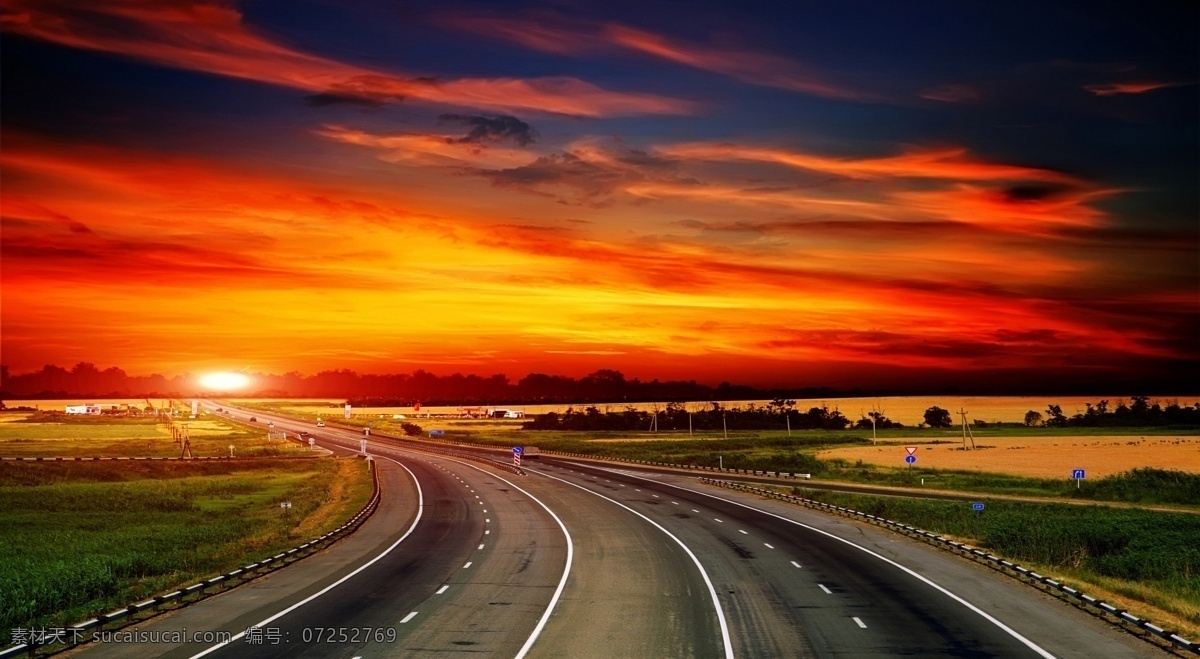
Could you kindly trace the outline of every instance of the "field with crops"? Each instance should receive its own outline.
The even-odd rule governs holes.
[[[0,644],[7,640],[13,628],[61,626],[258,560],[316,537],[346,522],[369,498],[373,487],[366,462],[352,459],[267,460],[210,462],[34,463],[0,462],[0,565]],[[288,514],[281,513],[281,501],[293,502]]]
[[[183,451],[182,443],[175,440],[168,424],[155,416],[73,415],[40,412],[0,411],[0,457],[179,457]],[[266,428],[236,423],[215,415],[203,415],[196,419],[177,417],[173,420],[177,434],[186,429],[193,457],[228,456],[232,444],[235,457],[291,455],[298,448],[298,444],[268,439]]]
[[[915,437],[901,443],[889,442],[879,445],[843,447],[819,451],[817,457],[823,460],[841,460],[883,467],[905,467],[906,446],[915,447],[916,464],[926,469],[965,470],[1042,478],[1065,478],[1076,469],[1084,469],[1087,477],[1098,478],[1140,467],[1175,469],[1200,473],[1200,436],[1179,434],[1157,435],[1048,435],[1043,428],[1041,434],[1016,437],[977,437],[974,450],[963,450],[961,439],[948,432],[940,437]]]

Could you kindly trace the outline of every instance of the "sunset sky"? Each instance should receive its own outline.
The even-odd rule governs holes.
[[[1200,177],[1198,5],[1186,2],[632,2],[580,3],[111,0],[1,0],[2,362],[15,373],[85,361],[138,374],[237,370],[311,373],[325,369],[579,375],[604,367],[636,376],[766,385],[927,388],[1028,382],[1194,382],[1200,363]]]

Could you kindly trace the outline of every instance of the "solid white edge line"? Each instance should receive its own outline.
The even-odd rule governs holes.
[[[978,607],[933,581],[905,566],[867,548],[823,530],[782,516],[722,497],[674,484],[629,474],[624,475],[679,489],[715,499],[764,514],[821,534],[860,550],[901,570],[932,587],[995,625],[1045,659],[1057,659],[1053,655]],[[601,467],[594,467],[598,469],[605,469]]]
[[[418,509],[416,517],[406,532],[384,551],[340,579],[314,594],[271,616],[251,626],[251,628],[260,628],[330,591],[383,558],[408,537],[415,529],[423,514],[423,493],[415,474],[399,461],[383,456],[377,456],[394,462],[410,474],[418,491]],[[213,652],[245,636],[246,632],[242,631],[229,639],[191,656],[190,659],[197,659]]]
[[[532,647],[547,623],[561,596],[567,582],[573,562],[574,547],[572,538],[563,522],[547,505],[527,491],[514,483],[500,476],[487,471],[475,465],[444,457],[444,459],[475,470],[502,481],[529,497],[544,509],[555,521],[559,526],[567,541],[567,554],[563,574],[547,608],[539,620],[533,631],[514,659],[523,659]]]
[[[687,554],[691,558],[698,569],[709,591],[717,616],[721,632],[725,655],[726,659],[733,659],[734,655],[728,626],[713,584],[696,555],[677,537],[662,526],[641,513],[611,498],[560,478],[543,473],[534,472],[540,475],[572,486],[606,500],[640,517],[663,532],[678,544]],[[523,653],[516,658],[518,659],[523,656]]]

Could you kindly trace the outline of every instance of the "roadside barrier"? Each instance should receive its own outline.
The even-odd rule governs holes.
[[[140,621],[134,619],[135,615],[148,611],[156,615],[164,605],[175,603],[181,606],[193,603],[211,595],[228,590],[251,579],[299,560],[351,533],[364,523],[377,508],[381,498],[381,493],[376,462],[371,459],[370,464],[373,483],[373,496],[354,517],[338,528],[301,545],[262,560],[163,595],[159,595],[63,629],[59,643],[72,647],[78,640],[85,639],[87,632],[98,631],[110,623],[119,622],[113,629]],[[41,647],[47,647],[52,644],[40,644],[33,641],[8,647],[0,652],[0,659],[12,657],[27,653],[31,656]]]
[[[1167,630],[1045,576],[984,551],[908,525],[851,509],[801,497],[733,482],[700,476],[699,480],[703,483],[758,495],[861,520],[893,530],[987,565],[996,570],[1062,598],[1072,601],[1084,609],[1116,624],[1139,631],[1144,638],[1152,637],[1159,640],[1172,649],[1186,651],[1200,656],[1200,644],[1180,637],[1176,632]]]

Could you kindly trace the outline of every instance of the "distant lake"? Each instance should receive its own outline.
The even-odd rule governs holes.
[[[890,419],[908,426],[914,426],[922,422],[924,410],[936,405],[950,411],[957,422],[959,409],[965,409],[968,421],[981,420],[989,423],[1000,422],[1022,422],[1027,411],[1034,410],[1045,416],[1048,405],[1055,404],[1061,406],[1063,413],[1070,416],[1085,410],[1086,404],[1108,399],[1110,411],[1123,401],[1128,404],[1129,398],[1124,396],[976,396],[930,395],[857,398],[830,398],[796,399],[796,409],[802,411],[826,405],[831,409],[837,409],[854,422],[871,410],[878,410]],[[641,410],[663,409],[667,403],[609,403],[562,405],[494,405],[501,409],[523,410],[527,415],[543,414],[551,411],[561,413],[570,407],[580,410],[593,405],[603,411],[620,411],[630,407]],[[1150,397],[1151,404],[1156,401],[1163,405],[1176,401],[1182,405],[1191,405],[1200,402],[1200,395],[1187,395]],[[413,415],[412,407],[356,408],[352,411],[363,414],[378,413]],[[458,413],[458,408],[453,406],[422,406],[419,414],[441,415]],[[765,406],[770,400],[753,401],[719,401],[726,407]],[[695,402],[685,404],[692,410],[703,409],[707,402]]]

